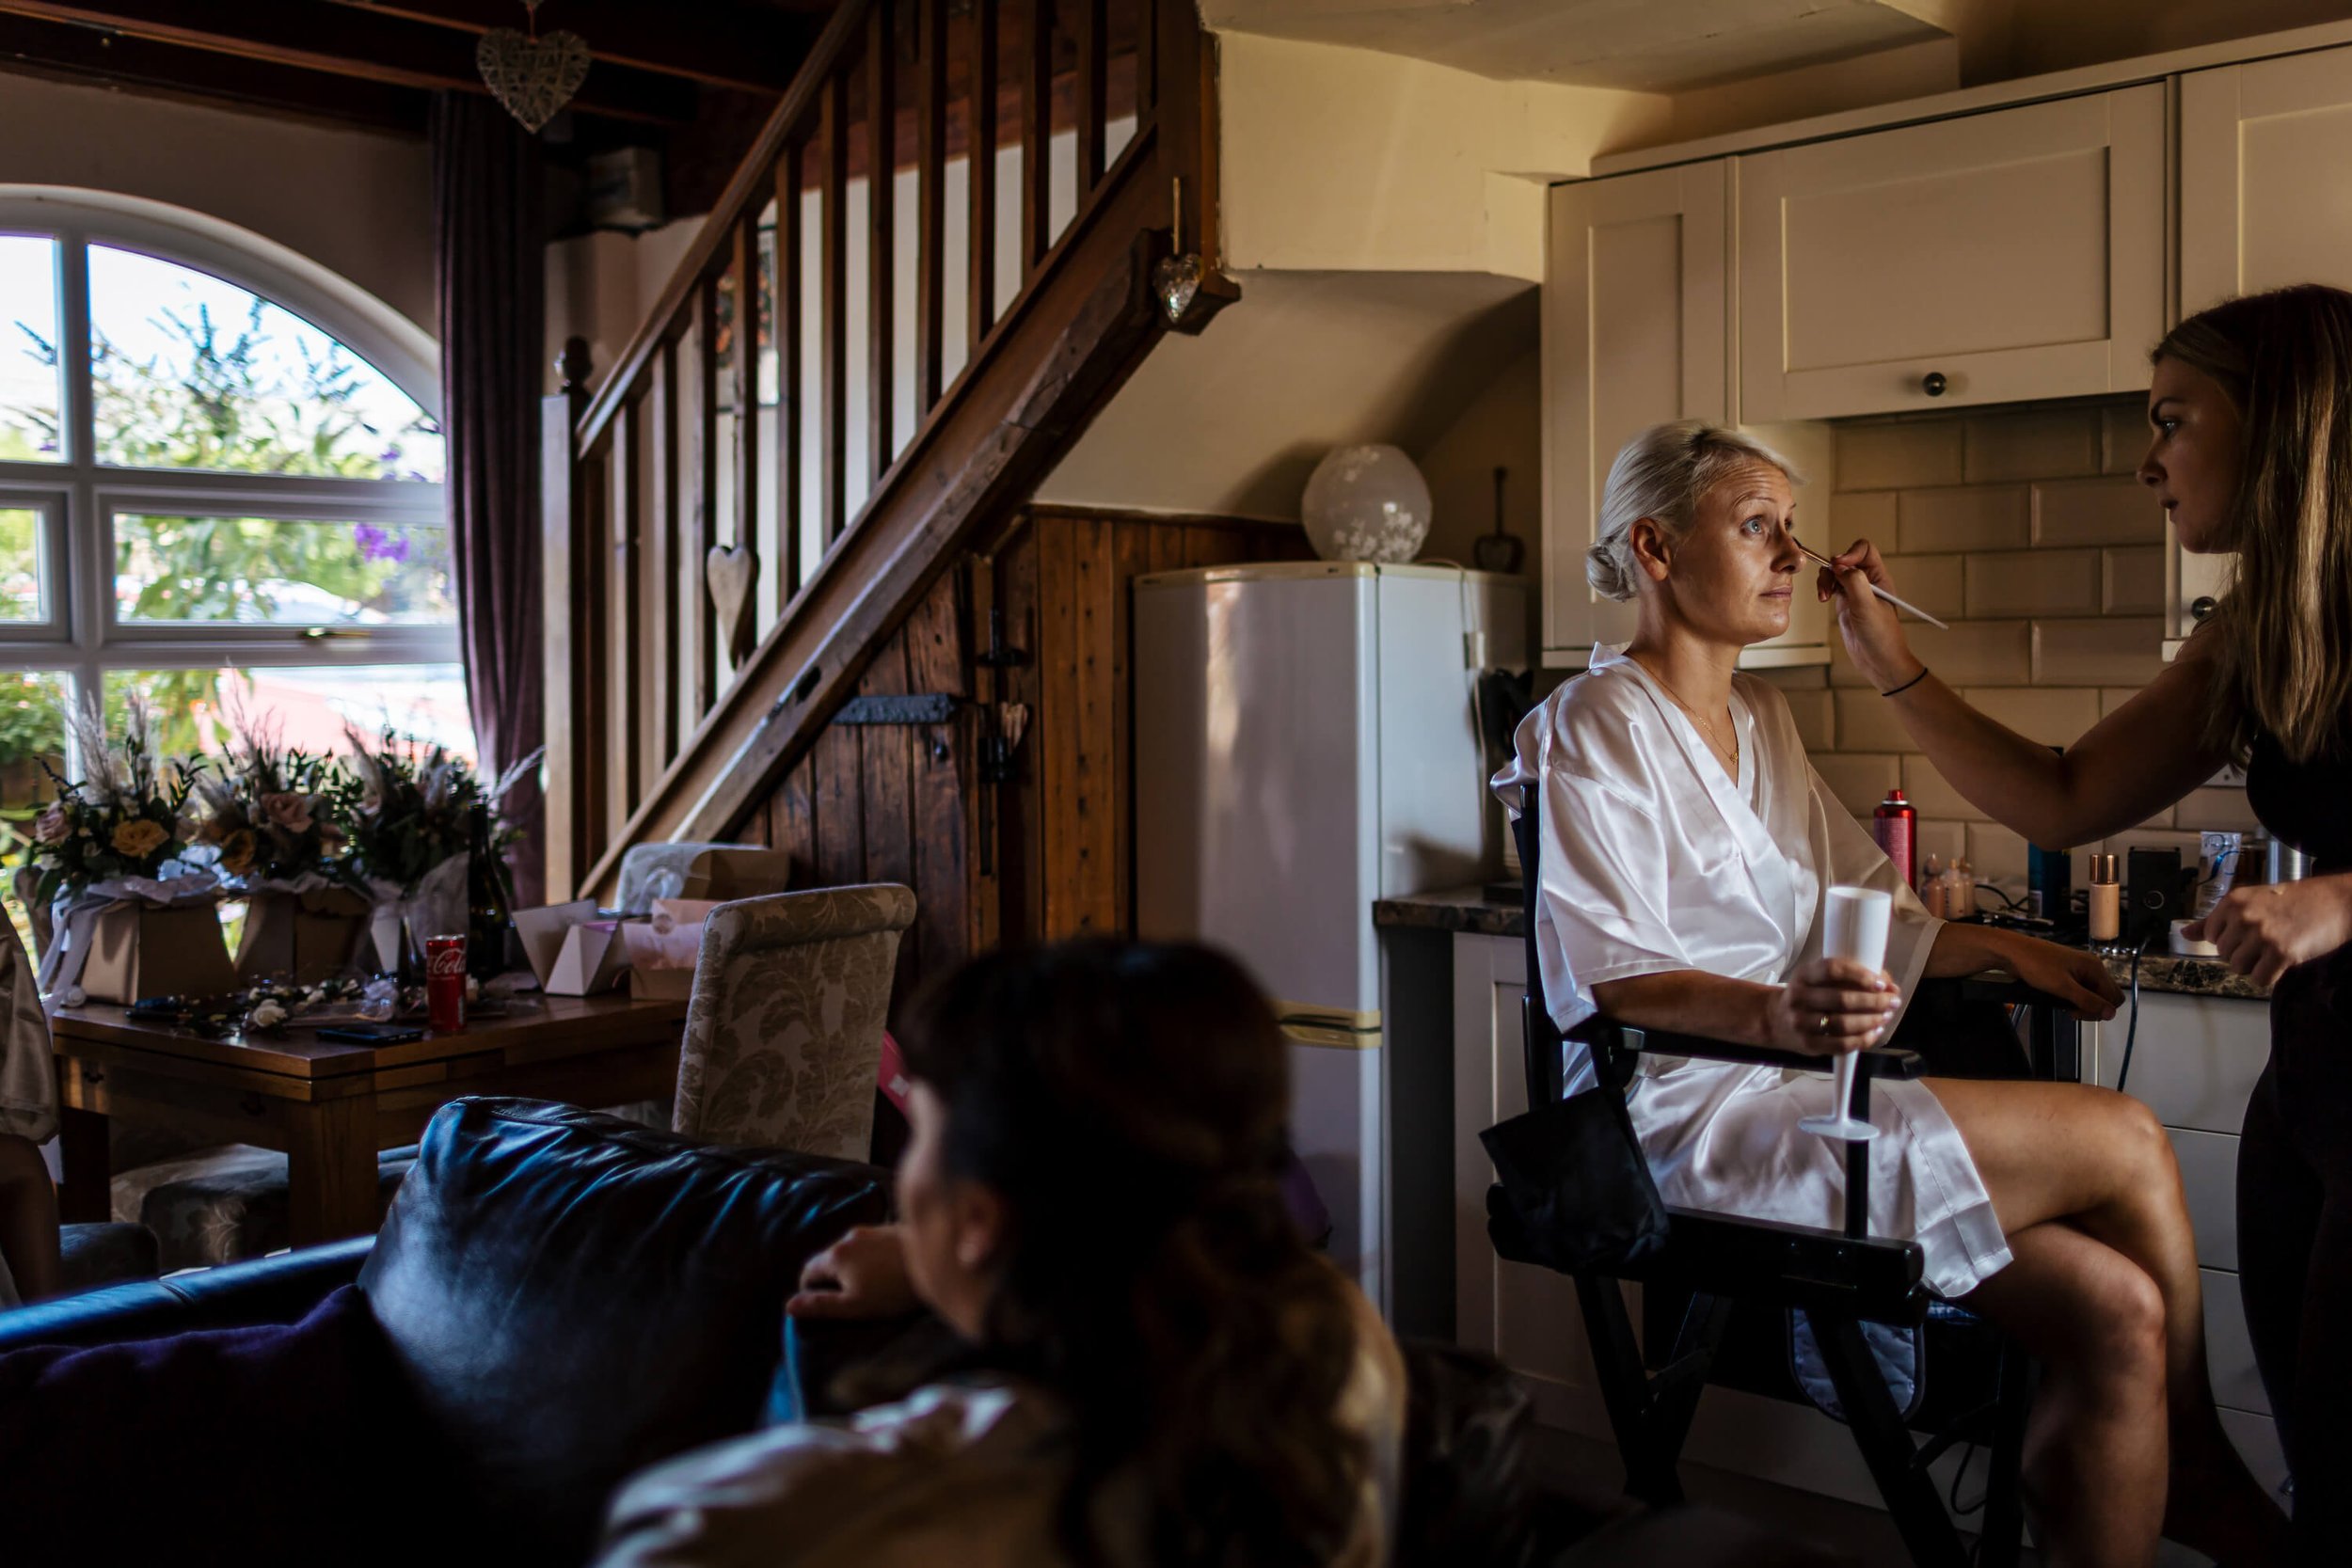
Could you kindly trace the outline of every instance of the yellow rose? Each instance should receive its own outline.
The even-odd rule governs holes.
[[[127,820],[118,825],[112,835],[112,847],[119,854],[135,860],[146,858],[168,841],[169,833],[165,828],[150,819],[142,817]]]
[[[251,867],[256,854],[257,841],[255,832],[249,829],[239,829],[228,834],[222,842],[219,869],[230,875],[241,875]]]

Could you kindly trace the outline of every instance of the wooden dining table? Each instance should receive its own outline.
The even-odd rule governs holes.
[[[291,1243],[300,1246],[373,1231],[378,1221],[377,1153],[416,1140],[439,1105],[469,1095],[514,1095],[599,1106],[659,1098],[674,1090],[686,1002],[607,995],[533,997],[503,1016],[474,1018],[462,1031],[382,1046],[325,1040],[301,1025],[224,1037],[128,1018],[121,1006],[97,1003],[49,1008],[61,1100],[62,1218],[72,1223],[110,1218],[109,1117],[161,1123],[212,1139],[277,1149],[289,1156]]]

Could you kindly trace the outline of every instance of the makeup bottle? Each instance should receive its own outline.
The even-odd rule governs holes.
[[[2090,857],[2090,872],[2088,910],[2088,935],[2092,942],[2116,942],[2121,936],[2121,887],[2117,855],[2100,852]]]
[[[1929,854],[1917,886],[1918,895],[1929,915],[1940,919],[1944,917],[1945,910],[1943,869],[1938,855]]]

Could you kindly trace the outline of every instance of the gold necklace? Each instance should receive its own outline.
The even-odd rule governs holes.
[[[1726,753],[1730,771],[1737,776],[1740,753],[1735,726],[1733,737],[1727,746],[1709,720],[1690,704],[1656,671],[1644,664],[1643,668],[1693,721],[1699,724],[1712,746],[1717,747],[1719,756]]]

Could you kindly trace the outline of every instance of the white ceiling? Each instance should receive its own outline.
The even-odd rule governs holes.
[[[1668,92],[1867,54],[1950,36],[1939,23],[1955,0],[1201,0],[1202,20],[1211,27],[1404,55],[1496,78]]]

